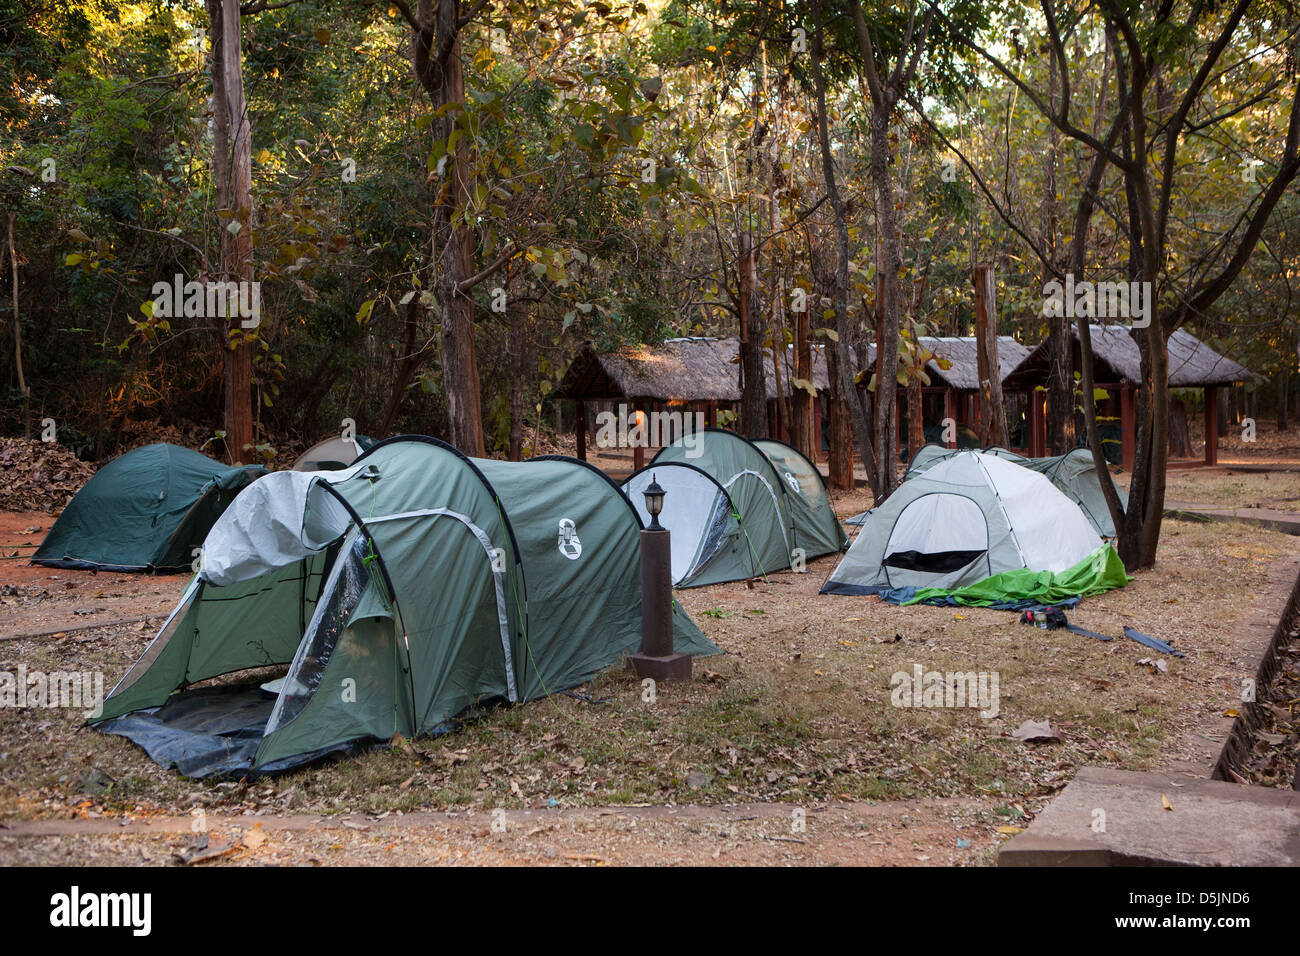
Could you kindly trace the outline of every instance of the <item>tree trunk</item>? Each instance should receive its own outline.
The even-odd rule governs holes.
[[[909,380],[907,391],[908,442],[907,455],[909,461],[925,445],[924,428],[922,412],[922,388],[920,378],[914,376]]]
[[[825,350],[830,387],[828,406],[829,445],[828,466],[828,486],[837,490],[852,490],[854,485],[852,414],[842,390],[838,353],[836,349],[828,346]],[[814,451],[820,451],[820,436],[815,437]],[[816,462],[816,457],[810,457],[810,461]]]
[[[836,267],[833,303],[838,334],[835,343],[842,396],[846,397],[851,413],[853,433],[875,496],[880,501],[892,490],[892,481],[882,486],[878,456],[873,448],[863,391],[856,387],[848,346],[852,325],[848,311],[848,239],[847,208],[838,189],[829,138],[824,74],[821,63],[824,56],[823,15],[820,1],[813,4],[816,23],[816,50],[811,62],[816,96],[816,121],[824,180],[834,216],[836,239]],[[888,471],[893,475],[892,462]]]
[[[751,233],[743,232],[738,235],[739,306],[741,391],[740,430],[748,438],[764,438],[768,435],[762,322],[755,304],[756,266],[756,254]]]
[[[1001,383],[998,353],[996,298],[993,266],[982,263],[975,268],[972,278],[974,288],[977,324],[977,360],[980,383],[979,393],[981,410],[981,443],[986,447],[994,445],[1005,448],[1009,445],[1009,439]]]
[[[519,309],[511,308],[509,317],[510,333],[510,360],[513,366],[510,384],[509,403],[509,461],[522,461],[524,412],[523,392],[524,382],[529,376],[523,339],[524,313]]]
[[[234,217],[220,222],[221,281],[252,282],[251,132],[242,81],[240,12],[238,0],[206,0],[211,27],[214,128],[213,175],[218,209],[231,211]],[[227,454],[231,463],[252,462],[254,441],[251,392],[251,347],[238,315],[222,331],[224,378],[224,424]],[[233,234],[228,226],[237,221],[239,228]]]
[[[889,170],[888,113],[874,107],[870,124],[872,153],[870,167],[876,194],[876,209],[880,232],[880,244],[877,250],[877,271],[881,278],[880,331],[877,346],[880,373],[877,377],[875,396],[876,463],[878,471],[878,497],[885,497],[896,488],[898,452],[895,420],[899,327],[899,297],[898,278],[901,262],[893,184]]]
[[[1072,361],[1072,337],[1069,317],[1062,315],[1048,317],[1047,357],[1048,361],[1046,431],[1048,453],[1054,455],[1066,454],[1076,446]],[[1044,160],[1044,180],[1041,216],[1041,243],[1051,261],[1056,262],[1056,241],[1059,230],[1059,221],[1056,194],[1056,171],[1060,134],[1055,124],[1048,123],[1048,146]],[[1058,65],[1055,57],[1049,54],[1049,102],[1056,102],[1058,86]],[[1044,264],[1042,275],[1044,284],[1055,278],[1050,268]],[[1030,391],[1029,401],[1039,401],[1038,395]]]
[[[813,396],[807,389],[796,384],[791,388],[791,417],[790,442],[812,461],[820,445],[820,436],[814,436]],[[811,383],[813,379],[811,351],[810,309],[795,314],[794,355],[794,378],[805,383]]]
[[[474,337],[474,304],[467,291],[474,271],[476,244],[473,230],[461,219],[473,191],[467,136],[461,135],[448,155],[434,200],[433,248],[439,251],[435,289],[440,312],[443,380],[448,419],[448,438],[459,450],[477,458],[485,455],[481,408],[481,393]],[[412,59],[416,76],[429,94],[435,113],[432,125],[434,141],[448,142],[464,111],[454,108],[465,101],[464,75],[460,43],[459,0],[420,0],[412,47]]]
[[[14,351],[14,362],[19,391],[23,398],[23,433],[25,438],[31,438],[30,387],[26,384],[23,362],[19,302],[19,272],[14,235],[15,214],[11,212],[8,216],[7,225],[7,236],[9,257],[11,262],[13,329]]]

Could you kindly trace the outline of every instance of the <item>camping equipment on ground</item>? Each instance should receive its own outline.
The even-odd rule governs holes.
[[[365,436],[358,435],[353,438],[334,436],[323,440],[310,447],[299,456],[291,468],[297,471],[309,471],[334,470],[344,468],[350,465],[366,450],[375,444],[374,440]]]
[[[276,472],[249,487],[215,525],[204,544],[201,569],[147,651],[108,696],[98,728],[133,739],[162,764],[174,763],[187,776],[274,771],[363,743],[439,732],[458,717],[497,701],[527,701],[577,686],[638,647],[641,619],[637,513],[606,475],[578,460],[546,456],[521,463],[470,459],[444,442],[416,436],[381,441],[344,471]],[[251,699],[227,688],[195,698],[176,689],[236,671],[288,664],[278,696]],[[696,655],[718,653],[674,601],[674,639],[678,650]]]
[[[823,587],[821,593],[874,594],[906,604],[948,597],[959,603],[1008,606],[1024,599],[1047,605],[1065,597],[1097,593],[1128,582],[1121,563],[1111,547],[1103,543],[1080,510],[1043,475],[989,454],[966,450],[907,480],[867,518],[859,535]]]
[[[773,440],[752,441],[725,429],[707,428],[662,448],[651,463],[628,478],[621,487],[645,521],[647,517],[641,499],[645,488],[655,480],[667,491],[674,505],[665,511],[664,525],[672,534],[672,572],[675,587],[687,587],[754,578],[843,548],[846,537],[833,512],[820,473],[795,449]]]
[[[1060,607],[1046,607],[1038,610],[1025,610],[1021,617],[1021,623],[1037,626],[1044,629],[1065,629],[1071,632],[1107,642],[1112,641],[1112,637],[1071,624]],[[1166,642],[1151,637],[1125,624],[1123,634],[1130,639],[1161,652],[1182,658],[1186,655]]]
[[[130,450],[99,469],[73,498],[52,527],[32,559],[33,564],[62,568],[136,572],[174,572],[191,568],[195,551],[215,522],[240,491],[267,471],[261,466],[226,466],[188,448],[161,443]]]

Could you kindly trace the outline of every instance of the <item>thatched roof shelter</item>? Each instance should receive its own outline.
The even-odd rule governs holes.
[[[701,401],[740,402],[738,338],[674,338],[654,347],[637,346],[602,352],[587,343],[571,364],[554,395],[561,399],[656,401]],[[974,337],[922,337],[922,345],[953,363],[946,371],[933,361],[927,364],[932,386],[975,391],[978,387],[978,370]],[[999,363],[1004,379],[1031,351],[1009,336],[999,337]],[[813,385],[819,392],[829,388],[827,366],[822,344],[811,347]],[[792,393],[793,349],[788,347],[781,363],[781,385],[786,396]],[[768,401],[777,399],[776,379],[770,354],[765,357],[765,375]],[[868,349],[868,363],[875,361],[874,345]]]
[[[921,337],[920,342],[923,347],[953,363],[949,369],[942,369],[934,359],[927,363],[926,368],[931,380],[931,387],[945,387],[963,391],[979,390],[977,347],[975,337]],[[1007,377],[1030,353],[1031,349],[1009,336],[998,336],[998,358],[999,368],[1004,384]],[[868,351],[868,362],[875,363],[875,347],[871,346]]]
[[[571,364],[554,394],[558,398],[593,400],[619,399],[650,402],[703,401],[739,402],[739,343],[736,337],[720,338],[674,338],[654,347],[628,347],[603,353],[587,343]],[[825,357],[817,345],[812,350],[812,382],[819,391],[829,388]],[[793,352],[788,348],[781,364],[781,381],[785,394],[791,394],[790,380],[793,376]],[[768,400],[775,400],[777,395],[772,356],[765,356],[765,374]]]
[[[1205,390],[1204,414],[1205,428],[1204,458],[1199,463],[1213,465],[1217,463],[1218,424],[1218,390],[1222,387],[1252,381],[1253,374],[1240,364],[1222,355],[1185,330],[1177,330],[1168,341],[1169,385],[1174,388],[1200,388]],[[1140,351],[1127,325],[1090,325],[1090,335],[1093,351],[1093,375],[1095,384],[1116,394],[1118,407],[1108,411],[1112,417],[1117,410],[1120,424],[1121,464],[1125,471],[1132,469],[1135,458],[1135,394],[1142,380]],[[1028,391],[1046,384],[1048,377],[1048,353],[1045,341],[1034,349],[1004,381],[1004,388]],[[1030,404],[1030,457],[1046,454],[1046,410],[1044,397],[1038,395]],[[1082,368],[1078,332],[1076,327],[1072,332],[1072,368],[1077,371]]]
[[[1252,380],[1253,374],[1240,364],[1220,354],[1187,331],[1178,329],[1168,340],[1170,387],[1180,388],[1231,385]],[[1142,381],[1139,349],[1126,326],[1112,325],[1108,326],[1092,325],[1090,329],[1094,360],[1094,379],[1099,383],[1136,384]],[[1047,342],[1030,351],[1006,379],[1004,386],[1026,389],[1045,383],[1048,369]],[[1078,331],[1072,328],[1074,364],[1077,369],[1079,362]]]

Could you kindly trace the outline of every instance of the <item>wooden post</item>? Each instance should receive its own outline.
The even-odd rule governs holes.
[[[1206,466],[1213,466],[1217,464],[1218,428],[1218,417],[1217,410],[1219,390],[1216,386],[1205,386],[1204,391],[1205,446],[1204,459]]]
[[[1135,454],[1134,386],[1127,384],[1120,385],[1121,409],[1122,467],[1125,472],[1132,472]]]
[[[1045,457],[1046,453],[1045,449],[1046,445],[1044,403],[1044,394],[1031,387],[1028,401],[1029,413],[1027,425],[1027,443],[1029,457]]]
[[[575,425],[576,455],[578,460],[587,461],[585,418],[585,402],[578,398],[575,402]]]
[[[640,470],[645,464],[645,442],[642,440],[638,440],[633,448],[634,462],[634,470]],[[641,425],[642,421],[642,402],[633,402],[633,427]],[[644,437],[645,431],[642,427],[640,434]]]

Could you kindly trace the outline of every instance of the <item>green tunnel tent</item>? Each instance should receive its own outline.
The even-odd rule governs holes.
[[[136,448],[108,462],[84,485],[60,515],[32,559],[32,563],[52,567],[114,571],[174,572],[191,568],[195,548],[199,547],[210,529],[241,490],[268,472],[261,466],[226,466],[188,448],[162,443]]]
[[[405,437],[380,442],[344,471],[279,472],[250,487],[223,516],[204,543],[202,567],[153,643],[107,698],[98,727],[138,742],[158,762],[192,776],[281,770],[363,742],[436,733],[454,719],[487,703],[528,701],[581,684],[640,645],[639,518],[614,484],[597,469],[571,458],[543,457],[520,463],[474,460],[436,439]],[[179,688],[234,671],[288,664],[283,681],[236,692],[207,687],[174,694]],[[678,650],[697,655],[717,652],[674,601],[674,635]]]
[[[661,522],[673,532],[673,575],[676,586],[687,587],[742,580],[791,567],[796,547],[801,549],[806,560],[841,549],[843,539],[819,474],[796,450],[773,442],[771,452],[730,430],[710,428],[683,437],[662,449],[651,463],[625,480],[622,488],[647,523],[643,492],[653,479],[667,492]]]
[[[805,456],[791,445],[776,439],[756,439],[752,442],[766,455],[776,471],[793,493],[787,497],[792,512],[796,546],[804,550],[808,559],[842,551],[848,543],[843,526],[834,513],[825,481],[820,472]]]
[[[1078,505],[1098,533],[1103,537],[1112,538],[1116,535],[1115,529],[1091,452],[1085,448],[1077,448],[1064,455],[1039,458],[1026,458],[1004,449],[995,447],[984,452],[1045,475],[1059,490]],[[922,474],[936,463],[950,459],[958,451],[931,444],[919,450],[909,466],[906,477]],[[1128,498],[1126,490],[1116,486],[1122,508],[1127,509]]]

